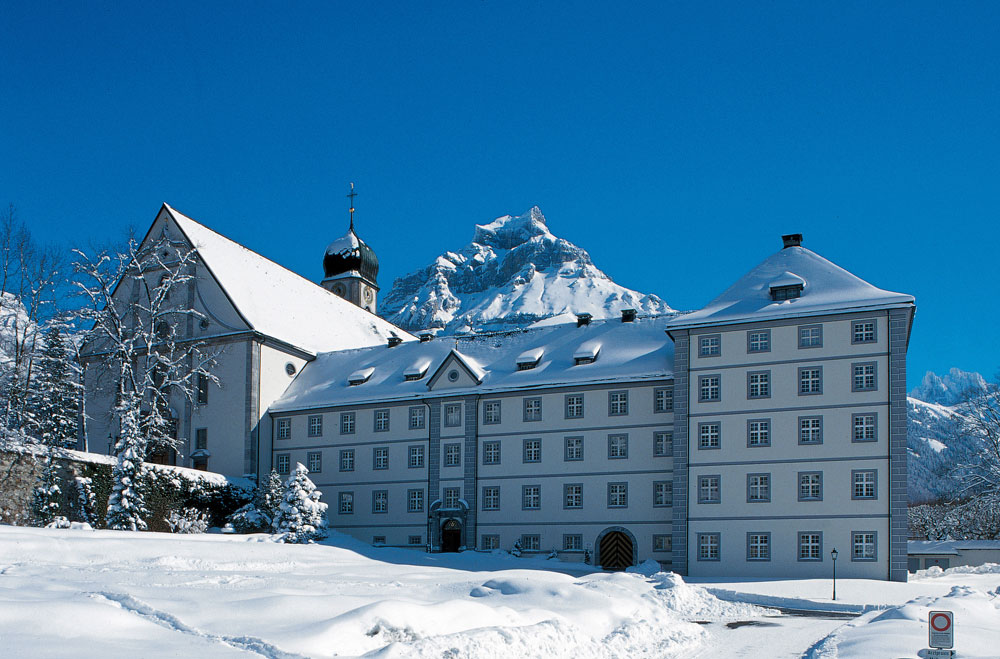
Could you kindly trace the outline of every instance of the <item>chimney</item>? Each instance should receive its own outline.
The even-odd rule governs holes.
[[[434,337],[433,333],[426,332],[419,334],[419,341],[422,343],[431,341]]]
[[[629,323],[634,321],[636,317],[636,309],[623,309],[621,313],[621,319],[623,323]]]
[[[395,335],[393,335],[388,338],[388,347],[391,348],[395,347],[399,345],[403,342],[402,338]]]
[[[577,327],[585,326],[590,324],[592,317],[592,315],[588,313],[578,313],[577,316]]]
[[[782,235],[783,248],[787,248],[797,246],[801,246],[803,237],[801,233],[792,234]]]

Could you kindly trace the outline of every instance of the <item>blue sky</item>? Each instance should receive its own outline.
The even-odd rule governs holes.
[[[320,279],[323,248],[346,229],[348,181],[358,183],[357,229],[380,256],[382,285],[471,240],[474,224],[540,205],[553,232],[589,250],[596,264],[622,285],[659,295],[677,309],[699,308],[780,245],[780,233],[803,232],[806,245],[880,287],[915,294],[919,308],[908,355],[911,387],[926,370],[944,371],[952,365],[993,375],[1000,366],[997,303],[1000,182],[1000,3],[559,3],[488,1],[371,3],[4,3],[0,8],[0,203],[13,202],[38,237],[68,245],[116,239],[129,224],[145,229],[163,201],[309,278]]]

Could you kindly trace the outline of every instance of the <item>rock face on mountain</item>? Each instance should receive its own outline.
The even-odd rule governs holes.
[[[970,395],[976,395],[986,390],[986,382],[981,374],[974,372],[966,372],[954,367],[943,377],[929,371],[925,375],[920,386],[909,393],[910,397],[931,403],[953,406],[962,402]]]
[[[622,309],[633,308],[640,314],[662,314],[674,311],[661,299],[619,286],[595,266],[585,250],[552,234],[541,211],[536,207],[521,216],[503,216],[488,224],[477,225],[473,241],[457,252],[445,252],[428,266],[396,280],[381,304],[381,316],[408,331],[434,327],[448,333],[514,329],[554,316],[567,313],[590,313],[595,318],[618,316]]]

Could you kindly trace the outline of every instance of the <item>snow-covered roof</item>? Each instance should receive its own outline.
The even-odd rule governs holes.
[[[512,332],[461,337],[441,337],[425,342],[408,342],[393,348],[385,346],[323,353],[306,365],[281,397],[270,407],[273,412],[451,395],[467,393],[482,394],[538,387],[552,387],[581,384],[658,380],[672,378],[673,344],[664,331],[670,316],[659,316],[623,323],[619,320],[595,321],[583,328],[571,323]],[[406,381],[405,374],[424,361],[430,361],[430,369],[438,369],[445,360],[456,354],[481,375],[481,383],[463,388],[450,387],[438,393],[428,390],[428,380]],[[601,359],[585,367],[575,366],[575,357],[581,345],[596,342],[601,345]],[[517,356],[538,349],[544,351],[537,366],[528,370],[517,369]],[[349,386],[346,377],[358,368],[374,367],[370,380],[361,385]]]
[[[913,305],[913,296],[879,289],[803,246],[793,246],[785,248],[770,256],[703,308],[676,316],[669,324],[669,329],[696,326],[739,323],[805,315]],[[803,285],[801,297],[778,301],[771,300],[770,287]]]
[[[959,555],[961,551],[978,550],[989,550],[1000,551],[1000,540],[955,540],[933,541],[917,541],[911,540],[907,542],[909,555]]]
[[[202,261],[229,297],[237,310],[252,328],[268,336],[313,353],[384,344],[393,333],[406,341],[415,340],[412,335],[243,246],[223,236],[164,204],[165,208],[196,249]]]
[[[535,364],[539,362],[544,353],[544,347],[535,347],[521,353],[515,360],[517,364]]]

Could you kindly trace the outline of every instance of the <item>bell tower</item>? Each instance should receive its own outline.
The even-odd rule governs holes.
[[[350,200],[350,222],[348,232],[330,244],[325,251],[323,262],[324,278],[320,283],[323,287],[373,314],[377,312],[377,294],[379,290],[377,285],[378,261],[374,251],[356,235],[354,227],[354,199],[357,195],[352,182],[350,192],[347,196]]]

